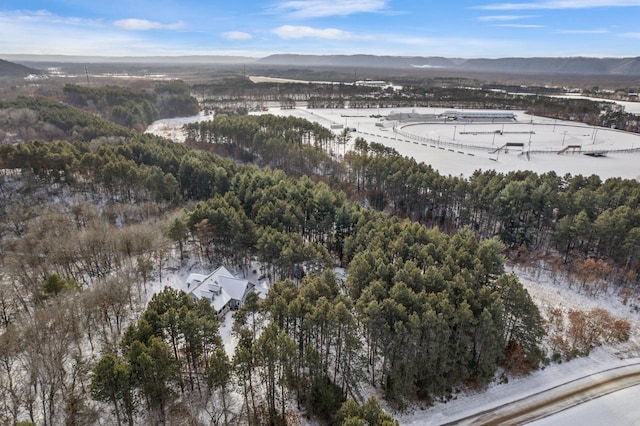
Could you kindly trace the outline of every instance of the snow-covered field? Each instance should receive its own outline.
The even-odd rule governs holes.
[[[496,135],[494,130],[502,130],[502,124],[434,124],[404,127],[401,131],[433,140],[423,141],[397,134],[391,126],[386,128],[375,126],[379,121],[378,115],[385,116],[391,113],[410,112],[425,114],[441,114],[445,109],[425,108],[354,109],[322,109],[312,110],[304,108],[289,110],[270,108],[268,113],[301,117],[328,127],[340,125],[355,129],[351,142],[356,136],[394,148],[402,155],[414,158],[418,161],[429,164],[441,174],[468,177],[476,170],[494,170],[504,173],[519,170],[529,170],[539,173],[554,171],[559,175],[569,174],[598,175],[603,179],[617,177],[640,180],[640,169],[636,166],[640,160],[640,153],[609,152],[606,156],[596,158],[575,153],[559,155],[555,153],[523,155],[520,148],[492,153],[491,147],[500,147],[509,142],[525,143],[525,152],[529,147],[529,134],[516,134],[515,132],[534,132],[531,136],[531,150],[559,150],[568,145],[582,145],[584,150],[615,150],[640,148],[640,135],[625,133],[603,128],[595,128],[572,122],[566,122],[527,115],[522,111],[514,111],[518,119],[518,124],[505,124],[505,135]],[[472,149],[464,145],[486,145],[488,150]],[[478,132],[494,131],[493,135]]]
[[[563,98],[572,99],[583,99],[590,100],[598,102],[613,102],[624,107],[625,112],[636,114],[640,114],[640,102],[618,101],[611,100],[611,99],[591,97],[568,93],[563,95],[551,95],[551,97]]]
[[[567,173],[586,176],[597,174],[603,179],[616,177],[640,180],[640,170],[637,166],[640,161],[640,152],[629,153],[615,152],[624,149],[640,149],[640,135],[626,133],[605,128],[596,128],[576,123],[531,116],[515,110],[519,123],[503,125],[495,123],[479,124],[447,123],[403,127],[400,132],[414,134],[415,138],[406,137],[395,132],[393,127],[384,128],[375,125],[379,122],[378,115],[385,116],[391,113],[414,112],[425,114],[440,114],[446,110],[431,108],[344,109],[314,109],[300,108],[283,110],[275,106],[270,106],[269,111],[255,114],[290,115],[307,119],[329,128],[339,126],[355,129],[350,142],[359,137],[394,148],[402,155],[430,165],[444,175],[469,177],[476,170],[494,170],[504,173],[519,170],[529,170],[539,173],[554,171],[561,176]],[[150,125],[147,132],[163,136],[178,142],[184,142],[185,136],[182,125],[212,118],[202,114],[194,117],[158,120]],[[525,155],[521,148],[492,152],[496,148],[503,146],[508,142],[524,143],[524,151],[551,150],[557,151],[568,145],[580,145],[583,151],[603,150],[607,152],[606,156],[597,158],[577,153],[567,153],[560,155],[554,153]],[[486,150],[475,149],[468,146],[486,146]],[[428,138],[432,141],[421,141],[418,137]],[[504,131],[503,135],[495,134],[496,130]],[[333,129],[336,134],[341,129]]]

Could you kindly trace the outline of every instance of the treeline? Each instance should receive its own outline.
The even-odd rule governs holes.
[[[60,142],[45,143],[37,141],[16,145],[0,145],[1,158],[0,163],[3,168],[28,170],[36,177],[48,183],[63,182],[86,194],[92,193],[97,196],[105,193],[112,201],[135,202],[153,201],[158,202],[171,202],[180,196],[179,185],[176,176],[180,163],[174,164],[161,163],[147,164],[146,159],[151,163],[158,154],[162,155],[162,143],[166,146],[169,142],[161,142],[157,147],[159,152],[150,152],[150,145],[155,138],[143,135],[131,139],[129,144],[117,146],[101,145],[94,150],[88,142]]]
[[[178,81],[157,84],[154,92],[117,86],[95,87],[90,87],[74,85],[65,85],[63,91],[65,103],[96,113],[109,120],[139,132],[144,131],[149,124],[158,118],[196,115],[199,111],[199,106],[197,100],[190,96],[190,87],[183,82]]]
[[[277,101],[284,98],[294,101],[306,101],[309,108],[361,108],[422,107],[483,109],[519,109],[535,115],[563,120],[583,122],[588,124],[609,127],[612,123],[612,117],[602,116],[602,112],[615,115],[616,128],[637,131],[638,118],[635,114],[620,114],[612,102],[598,102],[586,99],[575,99],[555,98],[543,95],[559,93],[559,90],[540,87],[535,87],[535,93],[529,88],[504,85],[481,85],[476,82],[470,82],[455,80],[451,82],[431,81],[423,82],[407,81],[400,91],[349,84],[340,84],[254,83],[247,79],[224,79],[217,83],[193,85],[193,90],[211,103],[226,101]],[[524,96],[522,92],[528,90]]]
[[[58,140],[88,141],[101,137],[124,137],[131,136],[132,131],[124,127],[77,108],[50,99],[38,97],[20,97],[14,101],[0,101],[0,111],[4,118],[2,125],[3,130],[16,133],[20,142],[25,142],[30,140],[39,139],[47,141]],[[8,142],[16,141],[9,138]]]
[[[335,147],[335,136],[331,131],[320,125],[301,118],[268,115],[250,116],[245,115],[237,116],[218,115],[213,120],[187,124],[185,128],[187,135],[185,143],[205,149],[215,148],[215,152],[232,156],[240,160],[253,162],[259,165],[283,169],[289,174],[302,175],[320,175],[329,174],[334,162],[330,153]]]
[[[394,214],[447,229],[457,229],[468,226],[482,238],[497,236],[515,253],[521,248],[546,253],[553,251],[561,253],[565,262],[592,257],[613,263],[618,277],[627,276],[621,281],[629,285],[637,283],[640,253],[637,242],[640,223],[640,185],[637,181],[612,178],[604,182],[596,176],[559,176],[552,172],[540,174],[524,171],[501,174],[494,171],[477,171],[468,179],[441,176],[429,166],[401,156],[382,154],[373,151],[364,140],[355,145],[360,148],[346,156],[349,172],[345,179],[358,191],[366,196],[371,204],[379,209],[387,209]]]
[[[339,97],[370,93],[372,88],[347,84],[333,84],[311,83],[306,84],[282,82],[271,82],[255,83],[247,78],[226,78],[217,82],[205,84],[194,84],[192,88],[193,92],[209,102],[243,99],[253,101],[276,101],[283,97],[298,100],[306,100],[312,97]]]

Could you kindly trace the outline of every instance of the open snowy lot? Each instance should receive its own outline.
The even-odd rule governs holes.
[[[267,113],[300,117],[332,129],[336,133],[341,133],[340,127],[353,129],[351,143],[358,137],[394,148],[402,155],[430,165],[441,174],[468,177],[476,170],[494,170],[504,173],[519,170],[529,170],[539,173],[554,171],[559,175],[569,174],[589,176],[596,173],[603,179],[616,177],[640,180],[640,169],[636,166],[640,160],[640,152],[621,152],[640,148],[640,136],[611,129],[588,126],[582,124],[527,115],[522,111],[512,111],[517,117],[517,123],[462,123],[450,122],[423,124],[398,123],[394,126],[381,127],[380,117],[396,113],[443,114],[447,109],[427,108],[328,109],[312,109],[300,108],[285,110],[271,108]],[[594,157],[582,154],[576,149],[568,149],[562,154],[556,154],[567,146],[581,146],[581,151],[602,151],[606,156]],[[505,147],[506,143],[522,143],[522,148]],[[530,148],[532,155],[525,155]]]
[[[306,119],[332,129],[336,134],[347,128],[352,130],[350,143],[347,148],[351,147],[355,138],[359,137],[394,148],[402,155],[430,165],[444,175],[469,177],[475,170],[495,170],[502,173],[519,170],[528,170],[540,173],[553,171],[560,175],[569,174],[589,176],[596,173],[603,179],[617,177],[631,179],[640,179],[640,135],[564,121],[526,115],[523,111],[512,111],[517,116],[517,123],[462,123],[450,122],[423,124],[398,123],[382,128],[380,118],[395,113],[443,114],[447,109],[427,108],[324,109],[295,108],[283,110],[270,104],[269,110],[258,114],[290,115]],[[212,119],[210,115],[202,114],[192,117],[158,120],[150,125],[147,132],[166,137],[177,142],[184,142],[185,136],[182,126],[188,123]],[[595,157],[582,154],[586,152],[602,152],[603,156]],[[509,143],[521,143],[522,147],[505,146]],[[556,152],[566,149],[561,155]]]
[[[145,133],[149,133],[164,137],[174,141],[175,142],[184,143],[186,135],[182,128],[186,124],[209,120],[214,117],[201,112],[199,115],[188,117],[182,117],[162,119],[154,121],[146,130]]]

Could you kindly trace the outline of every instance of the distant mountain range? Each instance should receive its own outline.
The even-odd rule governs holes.
[[[359,55],[323,55],[281,54],[258,58],[235,56],[176,56],[122,57],[41,55],[0,55],[6,59],[29,64],[58,62],[77,63],[105,63],[152,64],[240,64],[266,66],[349,68],[392,69],[404,70],[426,68],[471,72],[485,72],[527,74],[603,75],[640,76],[640,57],[620,58],[568,57],[545,57],[484,59],[480,58],[472,59],[437,57],[415,57]],[[22,65],[12,64],[18,67]]]
[[[288,55],[273,55],[256,60],[256,64],[287,66],[306,66],[376,68],[397,69],[420,68],[437,68],[473,72],[493,72],[543,74],[583,74],[606,75],[640,75],[640,57],[630,58],[596,58],[584,57],[550,58],[543,57],[533,58],[468,59],[436,57],[409,57],[358,55],[328,55],[324,56],[310,55]]]
[[[16,62],[35,63],[86,63],[109,64],[116,64],[120,63],[127,64],[233,64],[244,63],[246,64],[255,62],[257,58],[235,56],[198,55],[178,56],[124,56],[120,57],[102,56],[48,55],[20,54],[0,54],[0,57]]]
[[[29,75],[41,74],[42,71],[22,65],[4,60],[0,59],[0,77],[25,77]]]

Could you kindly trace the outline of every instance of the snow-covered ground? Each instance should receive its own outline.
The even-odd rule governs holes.
[[[260,114],[289,115],[307,119],[329,128],[339,126],[355,129],[346,150],[351,149],[355,137],[362,137],[369,142],[376,142],[396,149],[399,153],[430,165],[444,175],[469,177],[476,170],[494,170],[504,173],[519,170],[529,170],[539,173],[554,171],[561,176],[567,173],[586,176],[597,174],[603,179],[616,177],[640,180],[640,169],[636,166],[640,160],[640,152],[630,153],[615,152],[624,149],[640,149],[640,135],[626,133],[605,128],[590,127],[582,124],[526,115],[523,111],[513,111],[518,117],[518,124],[500,124],[446,123],[402,127],[401,132],[413,134],[415,138],[407,137],[395,132],[393,127],[382,128],[376,125],[379,121],[378,115],[385,116],[391,113],[414,112],[425,114],[440,114],[446,109],[428,108],[321,109],[296,108],[283,110],[271,104],[268,112],[254,112]],[[202,114],[192,117],[158,120],[150,125],[147,132],[166,137],[177,142],[184,142],[185,136],[182,126],[187,123],[207,120],[213,117]],[[590,150],[608,151],[606,156],[596,158],[576,153],[567,153],[560,155],[555,153],[524,155],[521,148],[490,152],[495,148],[503,146],[508,142],[524,143],[524,151],[529,150],[529,140],[531,150],[559,150],[568,145],[580,145],[583,151]],[[471,149],[469,145],[486,146],[486,150]],[[428,138],[432,141],[420,141],[418,137]],[[496,130],[504,131],[503,135],[495,134]],[[338,134],[341,129],[332,129]]]
[[[195,116],[171,118],[157,120],[150,124],[144,133],[149,133],[164,137],[179,143],[183,143],[185,141],[186,135],[182,128],[186,124],[209,120],[213,118],[213,115],[208,115],[203,112]]]
[[[576,94],[567,93],[562,95],[551,95],[551,97],[563,98],[572,99],[583,99],[590,100],[598,102],[613,102],[624,107],[625,112],[636,114],[640,114],[640,102],[634,102],[613,100],[604,98],[600,98],[584,96]]]
[[[640,414],[638,411],[638,402],[637,398],[640,393],[640,386],[634,386],[593,400],[589,402],[566,410],[549,417],[530,423],[530,425],[537,426],[553,426],[557,425],[576,426],[628,425],[640,425]]]
[[[469,177],[476,170],[494,170],[504,173],[519,170],[529,170],[539,173],[554,171],[559,175],[569,173],[573,175],[581,174],[586,176],[597,174],[603,179],[617,177],[640,180],[640,171],[637,166],[640,159],[640,152],[630,153],[613,152],[618,150],[640,148],[640,135],[621,132],[605,128],[590,127],[582,124],[526,115],[523,111],[513,111],[517,116],[519,124],[505,124],[504,135],[496,135],[495,130],[502,130],[502,124],[493,123],[481,124],[445,123],[403,127],[402,132],[415,134],[416,138],[407,137],[395,132],[393,127],[383,127],[375,126],[379,121],[378,115],[385,116],[391,113],[410,112],[425,114],[442,114],[446,109],[428,108],[323,109],[296,108],[287,110],[271,107],[267,113],[278,115],[290,115],[307,119],[329,128],[339,126],[355,129],[347,149],[351,148],[355,137],[362,137],[369,142],[376,142],[396,149],[399,153],[430,165],[444,175]],[[497,148],[509,142],[519,142],[524,144],[524,151],[529,149],[529,140],[531,140],[531,150],[560,150],[567,145],[581,145],[583,150],[597,150],[610,151],[606,156],[596,158],[575,153],[559,155],[555,153],[524,155],[521,148],[491,153],[493,147]],[[473,149],[467,145],[486,146],[486,150]],[[416,137],[428,138],[432,141],[420,140]],[[341,129],[333,129],[338,134]]]

